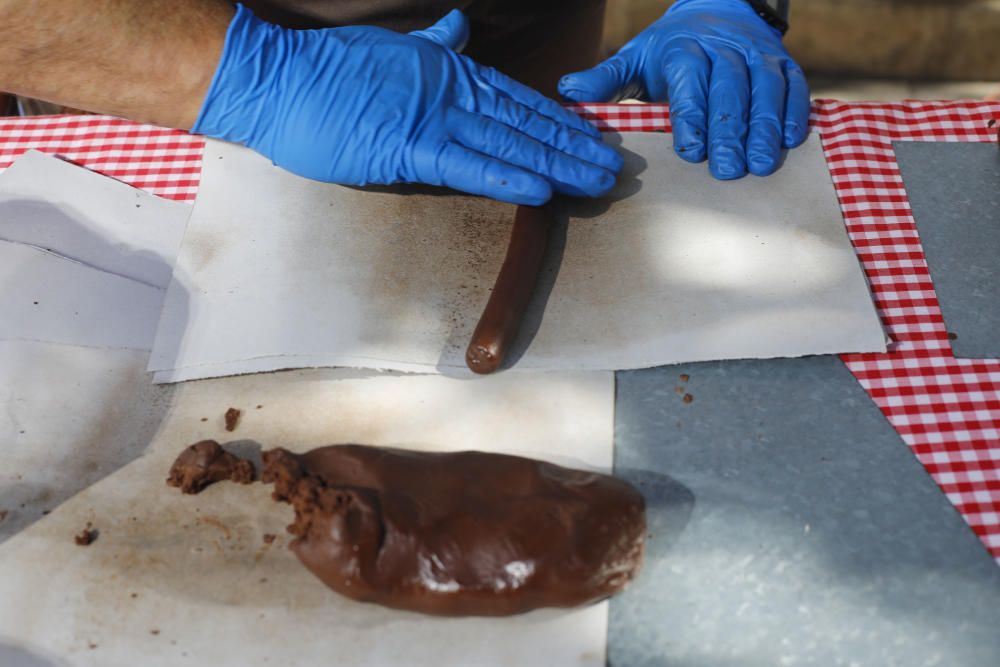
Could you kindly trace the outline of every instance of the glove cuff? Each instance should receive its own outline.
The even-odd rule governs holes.
[[[269,61],[280,59],[283,28],[263,21],[241,4],[237,3],[236,12],[228,28],[221,57],[197,119],[190,131],[204,135],[250,146],[257,142],[257,128],[267,126],[266,119],[269,108],[267,99],[271,80]]]
[[[789,12],[788,10],[789,0],[747,0],[758,16],[762,19],[769,25],[779,31],[782,35],[786,34],[789,28],[788,17]]]
[[[738,13],[746,16],[748,20],[752,17],[754,21],[763,21],[780,40],[787,29],[787,22],[783,23],[783,28],[776,23],[768,20],[760,11],[760,7],[767,7],[768,3],[763,0],[678,0],[667,10],[665,17],[675,12],[681,12],[692,10],[708,13],[716,13],[723,14]],[[787,0],[778,0],[778,2],[787,6]]]

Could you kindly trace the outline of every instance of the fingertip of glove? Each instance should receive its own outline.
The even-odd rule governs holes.
[[[591,196],[598,197],[603,196],[612,190],[617,182],[617,172],[602,170],[602,173],[597,177],[591,190]]]
[[[704,145],[700,143],[696,143],[688,145],[682,145],[675,143],[674,148],[675,153],[683,160],[692,163],[699,163],[705,160],[706,154]]]
[[[739,179],[746,175],[747,170],[739,165],[733,164],[729,162],[717,163],[710,163],[710,172],[715,179],[726,181]]]
[[[571,182],[557,179],[551,181],[555,191],[568,196],[590,198],[602,197],[612,190],[617,182],[617,176],[613,173],[604,169],[597,169],[585,176],[579,176]]]
[[[595,90],[584,81],[581,72],[577,72],[563,76],[560,80],[557,87],[559,93],[565,100],[576,103],[593,102],[599,102],[598,96]]]
[[[749,157],[748,162],[748,169],[750,173],[756,176],[768,176],[774,173],[778,165],[778,161],[774,156],[766,155],[754,155]]]
[[[508,181],[501,181],[493,187],[494,192],[489,195],[496,199],[520,205],[539,206],[549,201],[553,195],[553,188],[546,180],[538,177],[520,180],[517,184],[512,184]]]
[[[584,194],[593,197],[600,197],[605,195],[613,189],[617,181],[617,176],[614,172],[599,168],[598,172],[584,190]]]
[[[708,154],[710,172],[717,180],[733,180],[741,178],[747,174],[747,152],[741,143],[730,141],[715,141],[710,144]]]
[[[551,193],[547,196],[522,196],[509,200],[512,203],[519,205],[532,206],[536,207],[541,206],[550,201],[553,195]]]
[[[565,75],[558,83],[557,89],[561,97],[565,100],[571,102],[581,102],[580,95],[574,85],[574,80],[572,79],[572,75]]]
[[[453,9],[443,18],[442,23],[453,31],[457,38],[458,43],[455,45],[454,50],[461,52],[469,40],[471,29],[470,23],[466,15],[460,9]]]
[[[620,173],[624,166],[624,157],[617,151],[606,144],[602,144],[606,149],[604,153],[602,161],[598,166],[607,169],[612,175],[616,175]]]
[[[674,150],[679,157],[687,162],[696,163],[704,161],[707,155],[704,139],[705,129],[699,129],[697,125],[679,116],[675,116],[672,120],[673,126],[672,130]]]
[[[785,148],[795,148],[804,143],[808,135],[808,128],[804,127],[797,123],[787,123],[784,130],[783,137],[783,144]]]

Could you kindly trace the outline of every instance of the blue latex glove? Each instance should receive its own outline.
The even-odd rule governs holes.
[[[609,191],[622,164],[620,155],[601,141],[598,130],[552,100],[456,52],[468,38],[468,21],[459,11],[452,12],[430,29],[406,35],[364,26],[294,31],[264,22],[238,5],[218,67],[193,131],[249,146],[289,171],[317,180],[355,185],[412,182],[440,185],[513,203],[537,205],[549,200],[553,192],[596,197]]]
[[[675,149],[680,157],[693,163],[709,159],[711,173],[718,179],[736,179],[749,172],[761,176],[772,174],[780,162],[782,148],[798,147],[807,137],[810,106],[808,86],[803,72],[782,45],[780,32],[766,24],[744,0],[678,0],[664,15],[605,62],[590,70],[569,74],[559,82],[560,94],[576,102],[615,101],[626,97],[670,102]]]

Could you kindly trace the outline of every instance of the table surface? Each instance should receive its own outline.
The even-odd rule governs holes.
[[[892,148],[893,141],[989,142],[996,139],[987,122],[1000,116],[999,103],[971,102],[842,103],[822,99],[814,103],[813,126],[820,133],[850,235],[869,280],[892,345],[888,353],[785,360],[694,364],[618,374],[615,471],[639,485],[649,499],[651,535],[646,569],[635,586],[612,602],[609,664],[630,666],[648,664],[719,665],[827,664],[1000,665],[1000,571],[992,561],[1000,561],[1000,361],[954,358]],[[161,196],[192,202],[196,194],[203,141],[187,134],[104,117],[0,119],[0,170],[30,148],[58,155]],[[666,106],[583,105],[577,110],[610,131],[670,131]],[[695,397],[692,403],[681,402],[677,387]]]

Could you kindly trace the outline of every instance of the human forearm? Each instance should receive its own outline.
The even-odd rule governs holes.
[[[225,0],[0,0],[0,90],[85,109],[188,130],[195,122],[218,62],[234,7]]]
[[[261,20],[245,7],[236,10],[226,0],[0,0],[0,88],[81,108],[191,130],[209,137],[243,144],[298,175],[322,181],[355,185],[415,182],[446,186],[519,204],[542,204],[556,192],[579,196],[600,196],[612,189],[623,158],[603,142],[597,129],[555,102],[457,53],[470,34],[468,20],[456,10],[425,30],[403,35],[367,25],[297,32]]]

